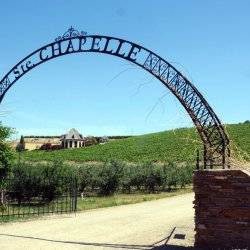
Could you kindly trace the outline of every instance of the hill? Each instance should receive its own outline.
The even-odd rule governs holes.
[[[100,161],[106,161],[114,159],[123,161],[132,162],[151,161],[155,162],[174,161],[180,162],[189,161],[195,161],[197,148],[201,149],[202,145],[199,136],[194,128],[181,128],[162,132],[136,136],[124,139],[115,140],[105,144],[76,149],[67,149],[52,151],[44,151],[36,150],[23,153],[24,160],[31,161],[52,161],[55,159],[60,159],[64,161],[80,162],[91,161],[97,162]],[[246,160],[250,160],[250,124],[233,124],[226,126],[228,132],[231,140],[234,153],[237,158],[241,158]]]

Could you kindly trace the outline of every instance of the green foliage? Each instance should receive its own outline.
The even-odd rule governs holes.
[[[10,170],[13,158],[13,152],[11,148],[5,143],[4,142],[0,142],[0,178],[6,176]]]
[[[140,172],[138,168],[136,168],[133,166],[126,164],[125,166],[124,164],[122,179],[121,177],[120,184],[123,192],[128,193],[130,193],[133,186],[136,187],[138,188],[136,189],[140,189],[140,187],[142,182],[140,179]]]
[[[145,178],[144,172],[143,165],[136,165],[134,166],[130,166],[131,170],[130,176],[124,176],[124,178],[128,178],[128,182],[130,183],[130,189],[135,187],[137,190],[141,190],[144,184],[144,176]]]
[[[12,133],[13,133],[13,129],[10,128],[2,125],[0,121],[0,140],[1,142],[4,141],[9,138]]]
[[[93,172],[93,168],[89,165],[84,165],[80,167],[79,166],[77,173],[78,181],[79,191],[82,192],[87,188],[85,187],[89,187],[89,186],[93,187],[93,181],[94,177]]]
[[[226,128],[228,132],[231,141],[232,155],[236,159],[250,161],[250,123],[246,123],[242,124],[239,124],[227,125]]]
[[[14,131],[10,128],[3,126],[0,121],[0,178],[6,176],[10,170],[13,158],[13,152],[10,146],[6,143],[6,139],[8,139],[13,132]]]
[[[191,164],[187,163],[185,166],[179,167],[177,171],[178,171],[178,185],[182,188],[186,188],[184,187],[192,182],[192,178],[194,169],[194,166]],[[181,172],[180,170],[181,167]]]
[[[170,190],[174,187],[175,189],[178,183],[179,178],[178,176],[182,173],[178,171],[176,163],[171,162],[169,163],[165,163],[163,167],[163,171],[164,187],[166,187]]]
[[[151,193],[162,191],[167,187],[168,191],[174,188],[183,188],[192,182],[192,177],[193,165],[178,165],[173,163],[159,164],[154,163],[134,164],[127,164],[116,161],[107,162],[102,164],[83,165],[76,167],[64,164],[60,161],[55,161],[48,164],[37,164],[33,165],[29,163],[22,162],[12,168],[12,172],[8,177],[4,190],[12,190],[9,194],[11,198],[16,199],[21,206],[22,202],[32,201],[35,197],[39,197],[43,203],[49,202],[66,192],[70,182],[77,177],[78,181],[78,191],[94,194],[98,194],[102,196],[112,195],[116,192],[138,192],[136,191]]]
[[[35,168],[25,164],[22,165],[14,166],[12,170],[12,177],[11,181],[9,180],[8,179],[8,184],[9,186],[7,190],[11,190],[12,192],[11,198],[14,198],[18,200],[18,204],[20,205],[23,200],[28,200],[28,201],[33,197],[37,196],[41,194],[41,181],[39,177],[39,168]]]
[[[121,163],[114,161],[110,161],[112,162],[107,162],[102,166],[104,167],[99,167],[97,172],[96,179],[96,185],[99,189],[99,193],[102,195],[109,195],[114,193],[118,188],[120,184],[120,180],[122,176],[123,169],[123,165]]]
[[[105,162],[114,159],[127,162],[196,162],[196,148],[202,150],[202,146],[200,141],[199,136],[194,128],[183,128],[174,130],[138,136],[112,141],[102,145],[94,145],[86,148],[57,150],[52,152],[38,151],[39,150],[25,152],[23,156],[26,161],[52,161],[56,158],[59,158],[65,161],[84,162],[88,161],[101,162]],[[250,160],[250,123],[230,125],[226,126],[234,151],[245,160]]]
[[[102,195],[110,195],[119,190],[125,193],[130,193],[133,191],[138,190],[153,193],[157,191],[168,189],[169,190],[179,187],[183,188],[192,182],[192,175],[194,168],[194,166],[190,164],[184,165],[178,165],[173,163],[159,164],[150,163],[138,164],[129,164],[113,161],[111,162],[107,162],[102,165],[95,166],[85,165],[80,166],[78,170],[78,183],[80,192],[91,190],[93,192],[97,192]]]
[[[71,166],[70,167],[62,162],[61,160],[54,160],[52,163],[48,164],[41,165],[40,164],[41,174],[43,178],[51,179],[64,178],[71,177],[75,175],[75,167]]]
[[[164,179],[163,175],[162,166],[151,164],[153,163],[147,163],[142,166],[143,171],[143,177],[144,183],[143,183],[146,190],[150,192],[155,192],[156,189],[160,189],[159,188],[163,183]]]
[[[12,191],[12,198],[17,199],[19,204],[23,201],[28,201],[35,197],[42,197],[43,201],[49,202],[53,200],[57,196],[62,194],[65,190],[69,181],[72,181],[75,175],[75,170],[63,164],[59,160],[49,164],[43,164],[33,165],[25,163],[21,163],[13,167],[12,171],[9,177],[9,185],[8,189]]]
[[[196,155],[196,148],[201,147],[199,137],[194,129],[177,129],[175,130],[132,137],[124,139],[112,140],[105,144],[93,145],[85,148],[57,150],[50,152],[36,150],[32,151],[24,152],[23,156],[26,161],[53,161],[54,158],[59,158],[65,161],[73,161],[78,163],[90,161],[97,162],[105,162],[114,159],[118,161],[131,162],[135,162],[139,163],[144,162],[154,162],[177,161],[183,162],[184,161],[191,160],[195,161]]]

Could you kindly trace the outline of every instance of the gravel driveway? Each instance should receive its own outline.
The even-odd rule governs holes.
[[[156,249],[168,241],[168,244],[174,244],[191,245],[193,240],[194,214],[192,200],[193,202],[193,193],[152,201],[129,205],[92,210],[68,216],[53,216],[25,222],[19,222],[0,225],[0,249],[22,249],[26,250],[33,249],[117,249]],[[184,234],[186,239],[173,239],[183,237]],[[167,237],[172,233],[170,240]]]

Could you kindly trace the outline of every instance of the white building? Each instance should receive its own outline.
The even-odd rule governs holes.
[[[60,139],[62,147],[65,148],[79,148],[85,146],[85,141],[84,137],[75,129],[73,128],[66,134],[62,135]]]

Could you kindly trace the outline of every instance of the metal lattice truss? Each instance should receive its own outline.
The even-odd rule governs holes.
[[[17,80],[33,68],[51,59],[68,54],[83,52],[87,52],[104,53],[122,58],[136,64],[152,74],[166,86],[177,98],[187,111],[195,125],[199,133],[204,146],[204,167],[211,166],[209,167],[217,166],[225,168],[229,166],[230,149],[229,148],[229,139],[219,119],[202,95],[193,84],[169,63],[151,51],[137,44],[121,39],[113,37],[97,35],[89,35],[85,32],[79,32],[71,27],[66,33],[56,38],[55,42],[48,44],[33,52],[18,63],[8,72],[0,82],[0,103],[8,90]]]

